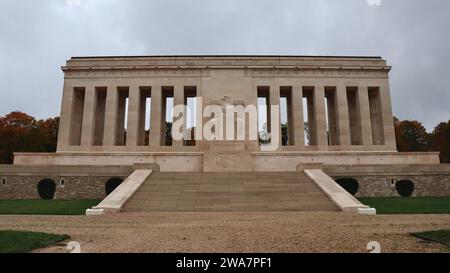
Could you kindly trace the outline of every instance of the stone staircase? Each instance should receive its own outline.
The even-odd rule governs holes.
[[[235,212],[258,211],[339,211],[338,207],[326,196],[316,184],[302,172],[282,173],[174,173],[158,172],[151,175],[147,180],[131,198],[123,208],[122,212],[146,212],[169,211],[194,212]]]

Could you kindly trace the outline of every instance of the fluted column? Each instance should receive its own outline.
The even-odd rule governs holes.
[[[346,86],[342,85],[338,85],[336,88],[337,102],[338,119],[339,133],[339,141],[341,146],[350,146],[351,142],[350,131],[350,126],[348,106],[347,93]]]
[[[106,107],[105,118],[104,142],[104,146],[115,146],[116,144],[117,129],[118,107],[118,92],[117,87],[113,86],[108,86],[107,89]]]
[[[371,119],[368,88],[367,86],[359,86],[358,90],[359,106],[361,117],[362,144],[365,146],[372,146],[373,144],[372,134]]]
[[[175,86],[174,87],[174,93],[173,106],[183,105],[185,104],[184,97],[184,90],[182,85],[177,85]],[[183,113],[182,117],[177,116],[173,115],[173,125],[180,118],[184,119],[183,120],[183,126],[182,130],[184,133],[185,127],[186,113]],[[172,146],[176,147],[180,147],[183,146],[184,140],[178,141],[173,140]]]
[[[162,112],[162,90],[161,86],[152,86],[151,93],[151,120],[150,124],[149,143],[150,147],[160,147],[162,144],[162,136],[164,132],[162,132],[163,113]]]
[[[92,146],[94,139],[94,127],[95,117],[96,95],[96,91],[94,86],[91,85],[86,87],[85,96],[83,118],[82,127],[81,146]]]
[[[314,88],[314,106],[316,120],[315,121],[315,125],[317,141],[317,145],[319,148],[319,150],[324,149],[325,151],[328,147],[327,128],[326,120],[325,105],[325,93],[324,86],[319,85]]]
[[[305,137],[304,128],[303,95],[303,91],[301,86],[294,86],[292,92],[292,124],[294,132],[294,145],[297,147],[305,147],[305,142],[304,135]]]
[[[128,118],[127,125],[127,137],[126,146],[138,146],[139,134],[139,128],[141,115],[140,114],[140,108],[141,104],[140,99],[141,99],[140,90],[138,86],[131,86],[129,90]]]

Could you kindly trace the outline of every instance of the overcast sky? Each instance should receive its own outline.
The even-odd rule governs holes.
[[[0,116],[17,109],[41,118],[59,115],[63,78],[60,66],[72,56],[115,55],[242,54],[325,55],[373,55],[385,57],[393,68],[391,75],[391,88],[395,115],[402,119],[418,119],[430,130],[439,122],[450,119],[450,0],[382,0],[380,6],[372,6],[367,3],[381,0],[299,0],[286,1],[242,0],[157,0],[0,0]]]

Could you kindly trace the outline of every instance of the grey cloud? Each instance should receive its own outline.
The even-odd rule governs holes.
[[[82,6],[68,6],[64,0],[2,0],[0,7],[0,114],[15,110],[21,110],[39,117],[58,116],[62,86],[62,73],[59,68],[68,57],[88,55],[221,54],[358,55],[380,55],[387,59],[393,70],[391,74],[391,87],[395,114],[401,119],[420,119],[430,131],[438,122],[450,119],[450,81],[448,77],[450,70],[450,39],[446,34],[450,26],[450,2],[445,0],[382,0],[382,7],[371,7],[363,0],[335,0],[273,1],[262,0],[248,1],[222,1],[206,0],[176,1],[160,0],[156,1],[140,0],[82,0]]]

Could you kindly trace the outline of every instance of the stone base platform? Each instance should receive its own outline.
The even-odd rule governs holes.
[[[363,165],[432,165],[439,164],[439,153],[432,152],[418,153],[374,152],[269,152],[238,153],[223,151],[214,151],[213,153],[193,152],[169,152],[147,153],[83,153],[85,152],[48,154],[36,153],[16,153],[14,164],[19,165],[89,165],[93,166],[100,165],[132,165],[138,163],[157,163],[161,168],[161,172],[275,172],[296,172],[298,164],[317,164],[346,166]]]
[[[0,165],[0,200],[15,199],[40,199],[38,188],[39,183],[44,180],[51,180],[55,182],[55,199],[104,199],[107,194],[107,184],[112,180],[120,179],[124,180],[134,172],[133,166],[135,162],[148,163],[156,162],[159,166],[162,174],[168,172],[181,177],[187,173],[208,173],[203,166],[205,159],[202,153],[100,154],[89,154],[59,153],[57,154],[16,154],[16,165]],[[319,167],[329,176],[334,179],[351,178],[357,181],[359,187],[355,197],[367,197],[400,196],[396,188],[397,182],[407,180],[411,181],[414,185],[412,196],[450,196],[450,164],[435,164],[437,157],[437,153],[415,153],[411,154],[393,153],[324,153],[319,154],[297,153],[251,153],[251,170],[245,172],[265,174],[276,173],[282,177],[285,173],[302,171],[307,167]],[[211,176],[217,173],[242,174],[226,168],[220,171],[211,172]],[[240,166],[238,162],[233,162],[233,166]]]

